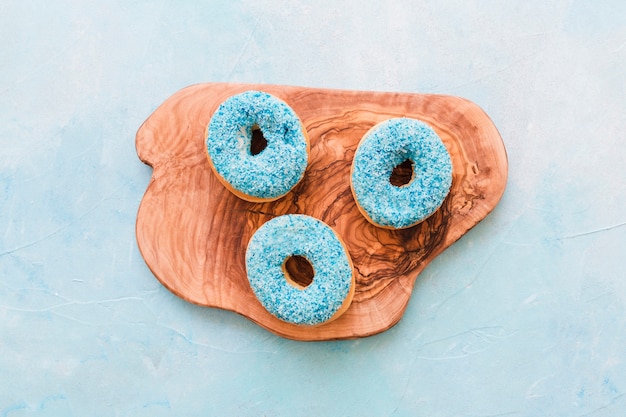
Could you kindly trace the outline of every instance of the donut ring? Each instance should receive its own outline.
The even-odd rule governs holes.
[[[431,127],[419,120],[406,118],[394,118],[377,124],[366,133],[359,144],[355,154],[351,170],[351,188],[359,210],[370,223],[380,227],[394,229],[408,228],[422,221],[434,213],[441,205],[449,192],[452,181],[452,165],[450,155],[440,138]],[[412,177],[407,184],[400,186],[393,185],[390,180],[394,168],[409,160],[412,167]]]
[[[223,185],[240,198],[253,202],[272,201],[284,196],[302,179],[308,162],[309,146],[308,136],[298,117],[287,104],[268,93],[250,90],[230,97],[222,103],[213,115],[207,129],[206,140],[207,155],[212,168]],[[259,129],[266,142],[265,147],[258,152],[252,152],[253,132]]]
[[[293,324],[313,326],[336,319],[349,307],[354,293],[354,278],[352,261],[343,243],[331,228],[321,221],[307,215],[294,214],[275,217],[261,226],[250,239],[246,253],[246,268],[249,282],[255,295],[267,311],[279,319]],[[294,256],[306,257],[313,268],[314,275],[311,283],[305,287],[298,285],[291,280],[285,266],[288,259]]]

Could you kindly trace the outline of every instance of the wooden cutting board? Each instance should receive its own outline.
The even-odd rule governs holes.
[[[192,303],[234,311],[280,336],[300,340],[322,340],[364,337],[384,331],[400,321],[419,273],[439,254],[485,217],[496,205],[503,194],[507,177],[507,157],[501,137],[490,119],[478,106],[467,100],[453,96],[332,90],[285,86],[214,83],[190,86],[178,92],[164,102],[141,126],[135,139],[139,159],[153,168],[153,174],[138,211],[136,231],[139,248],[148,266],[161,283],[178,296]],[[301,327],[283,322],[270,315],[256,299],[247,281],[244,258],[247,244],[253,233],[265,222],[276,216],[300,212],[318,218],[333,228],[345,242],[353,261],[356,275],[356,292],[350,308],[337,320],[315,327]],[[269,203],[250,203],[236,197],[224,188],[211,171],[205,151],[205,130],[215,110],[227,97],[251,89],[262,90],[280,98],[293,108],[307,130],[311,143],[310,161],[303,180],[284,198]],[[397,117],[418,118],[428,123],[439,134],[453,159],[453,179],[451,192],[437,212],[425,221],[409,229],[391,230],[376,227],[367,222],[357,208],[350,189],[350,167],[358,142],[372,126],[384,120]]]

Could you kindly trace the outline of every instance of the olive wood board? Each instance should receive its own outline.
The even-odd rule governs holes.
[[[259,84],[209,83],[188,86],[167,99],[140,127],[136,136],[136,147],[139,159],[153,168],[152,176],[138,211],[136,226],[138,246],[147,265],[161,283],[179,297],[198,305],[221,308],[238,313],[280,336],[298,340],[326,340],[364,337],[387,330],[401,319],[418,275],[433,259],[491,212],[503,194],[507,178],[507,156],[501,137],[489,117],[475,104],[463,98],[439,95],[336,90]],[[314,327],[289,324],[270,315],[256,299],[248,283],[245,266],[246,246],[253,233],[265,222],[276,216],[295,213],[306,214],[321,220],[333,228],[345,243],[354,264],[355,294],[350,307],[336,320]],[[233,195],[216,178],[207,159],[205,140],[206,129],[215,110],[228,97],[247,90],[265,91],[283,100],[296,112],[307,132],[311,143],[309,163],[302,181],[284,197],[276,201],[264,203],[247,202]],[[452,158],[453,176],[451,191],[440,208],[426,220],[408,229],[392,230],[371,225],[358,210],[350,188],[351,163],[359,141],[372,126],[387,119],[397,117],[417,118],[429,124],[440,136]]]

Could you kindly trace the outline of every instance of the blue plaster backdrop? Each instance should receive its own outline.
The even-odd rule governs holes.
[[[0,416],[502,416],[624,416],[626,407],[626,2],[616,1],[354,1],[164,1],[4,0],[0,1],[0,355]],[[281,339],[236,314],[191,305],[172,295],[155,280],[138,253],[134,232],[135,215],[152,170],[139,161],[134,150],[134,132],[158,105],[181,87],[207,81],[257,82],[331,88],[452,94],[473,100],[491,116],[507,147],[510,167],[506,192],[496,211],[433,262],[419,277],[405,316],[398,325],[381,335],[353,341],[305,343]]]

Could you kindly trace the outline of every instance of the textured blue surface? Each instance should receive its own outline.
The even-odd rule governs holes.
[[[502,2],[442,1],[421,4],[410,0],[393,2],[324,1],[304,5],[285,1],[267,2],[27,1],[3,0],[0,6],[0,313],[0,416],[314,416],[620,416],[626,414],[626,169],[626,83],[626,12],[623,0],[596,2],[531,0]],[[279,338],[234,313],[194,306],[172,295],[156,281],[139,255],[134,236],[135,213],[153,171],[136,159],[134,133],[151,112],[171,94],[190,84],[206,81],[256,82],[350,89],[452,94],[473,100],[489,114],[503,137],[509,157],[509,180],[503,199],[493,213],[429,265],[419,277],[403,319],[393,329],[371,338],[339,342],[301,343]]]
[[[282,215],[264,223],[253,235],[248,245],[246,253],[246,270],[251,287],[262,305],[272,314],[282,320],[299,325],[316,325],[328,321],[340,309],[348,295],[352,282],[352,266],[345,248],[334,231],[320,220],[304,215]],[[311,263],[314,273],[312,283],[303,289],[297,288],[286,280],[283,265],[287,258],[294,256],[304,256]]]
[[[361,141],[355,154],[351,176],[351,185],[357,202],[374,224],[394,228],[407,228],[427,218],[441,205],[448,194],[452,180],[452,166],[450,156],[442,141],[430,126],[418,120],[405,118],[393,118],[374,126]],[[395,186],[389,181],[394,168],[407,160],[411,161],[413,176],[410,181],[402,186]]]
[[[303,128],[298,117],[288,105],[267,93],[256,91],[247,91],[228,98],[214,113],[209,124],[206,142],[208,153],[217,172],[235,190],[252,197],[266,199],[276,199],[290,191],[302,178],[308,162],[308,141],[303,132]],[[253,156],[251,152],[252,130],[255,125],[260,129],[267,142],[266,147],[259,153]]]

